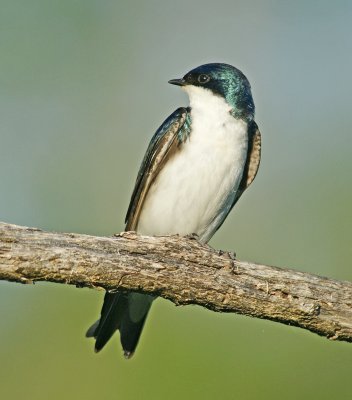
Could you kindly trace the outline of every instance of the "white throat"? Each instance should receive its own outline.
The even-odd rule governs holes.
[[[211,90],[199,87],[193,86],[184,86],[183,90],[188,94],[192,110],[197,111],[197,112],[201,110],[206,111],[208,115],[212,118],[220,118],[224,115],[230,112],[232,107],[226,102],[224,98],[211,92]]]

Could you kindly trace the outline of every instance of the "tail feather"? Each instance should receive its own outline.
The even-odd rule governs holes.
[[[132,321],[131,317],[129,312],[125,312],[122,319],[120,329],[119,327],[120,333],[120,339],[122,347],[124,351],[125,358],[131,358],[136,348],[144,326],[145,321],[147,317],[150,306],[149,305],[148,309],[144,315],[140,320],[136,322]]]
[[[122,293],[112,293],[106,292],[102,309],[100,321],[94,334],[96,339],[95,346],[95,351],[98,352],[102,349],[112,336],[119,327],[122,315],[123,315],[124,309],[127,303],[127,296]]]
[[[100,319],[98,320],[92,325],[90,327],[87,331],[86,333],[86,337],[88,338],[92,337],[96,338],[95,333],[100,322]]]
[[[92,325],[88,330],[86,334],[87,337],[93,337],[96,339],[95,346],[96,353],[101,350],[112,336],[116,330],[120,329],[120,339],[126,359],[132,357],[138,343],[143,327],[154,297],[147,295],[143,295],[136,293],[112,293],[106,292],[103,305],[101,312],[101,318]]]

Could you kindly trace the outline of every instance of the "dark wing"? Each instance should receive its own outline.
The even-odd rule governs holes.
[[[152,138],[139,170],[134,189],[131,198],[125,221],[126,223],[126,230],[136,230],[139,217],[143,203],[150,188],[156,177],[164,164],[177,150],[182,138],[181,132],[184,127],[187,118],[189,118],[190,109],[180,107],[167,118],[156,132]]]
[[[253,120],[249,127],[248,151],[247,156],[243,177],[240,186],[241,193],[237,199],[238,199],[245,189],[252,183],[256,176],[257,172],[259,168],[261,156],[261,134],[257,125]]]
[[[186,108],[179,108],[167,118],[152,138],[140,168],[126,217],[126,230],[134,230],[137,228],[140,212],[148,191],[165,162],[175,153],[184,139],[184,135],[189,133],[189,115],[190,109]],[[100,351],[118,328],[120,331],[120,339],[126,358],[131,358],[139,340],[147,314],[154,298],[150,296],[146,295],[135,298],[133,293],[126,294],[122,292],[112,293],[106,292],[102,309],[100,319],[88,329],[86,336],[96,338],[95,350]],[[144,313],[138,321],[131,318],[131,307],[143,307]]]
[[[232,203],[231,207],[229,211],[233,208],[245,190],[248,188],[255,178],[259,167],[261,156],[261,135],[258,126],[254,120],[249,124],[248,131],[248,144],[247,157],[241,182]]]

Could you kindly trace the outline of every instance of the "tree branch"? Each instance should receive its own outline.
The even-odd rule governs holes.
[[[235,260],[229,253],[219,252],[206,245],[202,245],[197,240],[177,236],[157,237],[140,236],[133,232],[124,232],[114,237],[95,237],[81,234],[49,233],[36,229],[0,223],[0,279],[16,282],[29,283],[36,281],[46,281],[71,284],[81,287],[128,290],[154,294],[170,300],[176,304],[198,304],[214,311],[231,312],[262,318],[300,327],[332,339],[352,342],[352,283],[330,279],[296,271]]]

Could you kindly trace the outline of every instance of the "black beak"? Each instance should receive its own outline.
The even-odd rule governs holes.
[[[183,79],[172,79],[167,82],[174,85],[182,86],[185,86],[186,84],[185,80]]]

